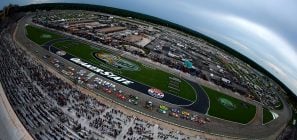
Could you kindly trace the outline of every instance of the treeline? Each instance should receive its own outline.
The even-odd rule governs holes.
[[[0,12],[0,21],[4,19],[6,17],[13,17],[14,14],[18,12],[19,12],[19,6],[17,5],[8,4],[10,5],[3,7],[2,11],[1,9]]]
[[[21,11],[34,11],[38,9],[41,10],[82,10],[95,11],[117,15],[125,17],[131,17],[149,22],[168,27],[172,28],[193,36],[204,39],[206,41],[214,45],[247,63],[254,68],[268,76],[276,82],[287,92],[290,97],[293,97],[297,99],[297,96],[285,85],[278,79],[273,75],[261,66],[256,63],[247,57],[243,55],[231,48],[213,39],[198,32],[180,25],[171,22],[166,20],[144,14],[126,10],[122,9],[115,8],[103,6],[86,4],[64,3],[50,3],[48,4],[35,4],[24,6],[21,7]]]

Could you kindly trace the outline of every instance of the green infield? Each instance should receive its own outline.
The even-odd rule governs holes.
[[[267,109],[268,108],[263,108],[263,117],[262,115],[263,120],[263,124],[265,124],[273,120],[274,118],[272,112]]]
[[[195,91],[189,83],[184,80],[180,79],[173,75],[163,71],[145,66],[138,62],[131,60],[129,60],[113,54],[105,50],[99,49],[83,43],[71,40],[66,41],[58,42],[54,44],[54,46],[77,57],[101,68],[121,75],[130,79],[150,86],[170,93],[192,101],[196,101],[196,95]]]
[[[113,72],[128,78],[147,85],[175,95],[186,99],[192,101],[196,101],[196,95],[195,91],[191,85],[184,80],[177,77],[173,75],[163,71],[143,65],[135,61],[122,58],[120,56],[114,55],[107,51],[97,48],[92,47],[89,45],[73,40],[61,42],[54,44],[54,46],[88,62],[92,64],[96,65],[105,70]],[[47,30],[31,25],[26,25],[27,37],[31,40],[40,45],[52,40],[64,37],[62,36]],[[105,61],[99,61],[103,59]]]
[[[41,45],[47,42],[55,39],[62,38],[63,36],[53,33],[44,29],[39,28],[35,26],[29,25],[27,25],[26,28],[26,36],[31,40],[40,45]]]
[[[210,107],[208,111],[208,115],[227,120],[240,123],[245,124],[251,121],[254,117],[256,112],[256,108],[255,106],[245,102],[232,97],[224,94],[215,90],[203,86],[203,88],[208,95],[208,96],[210,100]]]

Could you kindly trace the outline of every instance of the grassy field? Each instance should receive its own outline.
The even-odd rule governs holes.
[[[170,80],[169,77],[173,77],[178,78],[178,77],[163,71],[153,68],[151,68],[135,61],[122,58],[139,66],[139,71],[131,71],[117,68],[113,66],[103,62],[94,57],[93,53],[98,52],[103,52],[110,55],[110,52],[97,48],[92,47],[87,44],[72,40],[67,40],[69,41],[58,42],[54,44],[54,46],[71,54],[81,59],[99,67],[103,69],[139,82],[144,83],[149,86],[161,89],[163,91],[169,92],[168,85]],[[209,115],[223,119],[240,123],[244,124],[252,120],[256,112],[256,107],[252,105],[239,100],[209,88],[203,87],[209,97],[210,101],[210,107],[208,113]],[[43,44],[54,39],[62,38],[62,36],[56,34],[30,25],[26,26],[27,32],[27,37],[38,44],[42,45]],[[170,92],[171,93],[189,100],[194,102],[196,99],[196,94],[194,90],[191,85],[184,80],[180,79],[181,81],[179,85],[180,92]],[[222,105],[221,98],[223,101],[227,101],[226,105],[230,107]]]
[[[248,123],[250,121],[254,118],[256,111],[256,107],[253,105],[249,104],[237,99],[227,95],[223,94],[222,93],[212,89],[203,86],[204,89],[208,95],[210,100],[210,107],[208,112],[208,116],[209,115],[223,119],[244,124]],[[231,107],[225,106],[220,102],[220,99],[223,99],[229,101],[228,103],[232,103],[233,106]]]
[[[139,66],[139,71],[132,71],[119,69],[117,68],[100,61],[93,56],[94,51],[95,52],[100,52],[109,53],[109,52],[95,48],[83,43],[72,41],[64,41],[62,42],[58,42],[54,44],[54,46],[71,54],[88,62],[98,66],[103,69],[116,73],[128,78],[145,84],[162,90],[163,91],[169,92],[173,94],[175,93],[171,92],[170,92],[168,87],[169,81],[169,77],[175,77],[175,76],[166,72],[157,69],[153,69],[148,67],[146,67],[139,63],[132,60],[130,60],[124,59],[135,64]],[[180,91],[174,94],[192,101],[195,101],[196,97],[196,94],[193,88],[185,80],[181,80],[179,87]]]
[[[131,62],[139,66],[139,71],[132,71],[119,69],[117,68],[102,62],[95,58],[93,55],[94,52],[99,52],[110,53],[106,51],[91,47],[87,44],[82,43],[77,41],[72,40],[70,41],[59,42],[53,45],[77,57],[87,61],[92,64],[96,65],[105,70],[110,71],[128,78],[145,84],[152,87],[157,88],[163,91],[169,92],[178,96],[182,97],[191,101],[196,101],[196,95],[195,91],[190,84],[183,80],[179,83],[179,92],[171,92],[168,87],[169,83],[169,77],[177,77],[173,75],[163,71],[143,66],[142,64],[135,61],[124,59]],[[47,42],[55,39],[62,38],[62,36],[46,30],[30,25],[26,26],[27,33],[27,37],[38,44],[41,45]]]
[[[263,108],[263,117],[262,115],[263,119],[263,124],[265,124],[273,120],[274,119],[272,113],[268,110],[269,109]]]
[[[47,42],[55,39],[62,38],[63,36],[53,33],[44,29],[39,28],[31,25],[27,25],[26,28],[26,32],[27,30],[26,36],[31,40],[40,45],[41,45]]]

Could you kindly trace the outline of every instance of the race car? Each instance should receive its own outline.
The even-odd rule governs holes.
[[[176,108],[171,108],[171,112],[173,112],[179,114],[180,113],[180,109]]]
[[[146,101],[145,108],[152,110],[153,108],[153,102],[151,101]]]
[[[126,96],[124,96],[124,95],[120,93],[116,93],[117,98],[118,98],[122,100],[126,100]]]
[[[191,120],[190,113],[189,112],[183,111],[181,113],[181,118],[189,120],[190,118]]]
[[[148,94],[156,98],[163,98],[164,97],[164,93],[160,90],[155,88],[152,88],[148,90]]]
[[[106,93],[111,94],[112,92],[112,90],[111,89],[107,87],[103,87],[103,91]]]
[[[168,110],[168,107],[164,105],[160,105],[159,108],[159,112],[163,114],[166,114]]]
[[[189,116],[191,114],[188,112],[184,111],[183,110],[181,114],[185,116]]]
[[[139,100],[138,96],[130,95],[129,94],[128,101],[128,102],[133,104],[136,105],[138,104],[138,98]]]
[[[179,118],[179,114],[174,112],[170,112],[169,115],[176,118]]]

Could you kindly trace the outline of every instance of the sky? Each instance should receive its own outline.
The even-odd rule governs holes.
[[[83,3],[102,5],[124,9],[138,12],[162,18],[187,27],[211,37],[223,43],[245,55],[266,69],[278,78],[286,85],[297,95],[297,19],[295,14],[297,14],[297,0],[209,0],[205,1],[199,0],[63,0],[0,0],[0,8],[9,3],[23,5],[34,3],[62,2]]]

